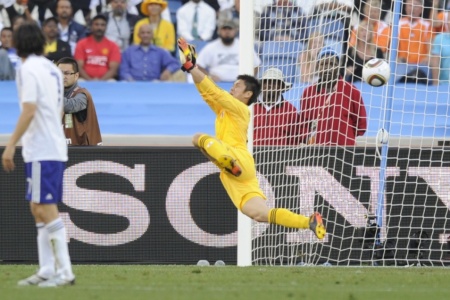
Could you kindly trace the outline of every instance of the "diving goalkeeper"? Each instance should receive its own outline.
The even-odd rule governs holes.
[[[196,67],[195,48],[182,38],[178,38],[178,44],[182,66],[182,70],[190,73],[201,96],[217,116],[215,123],[216,138],[205,134],[196,134],[193,138],[193,144],[214,163],[221,169],[220,179],[226,191],[236,207],[243,213],[257,222],[266,222],[291,228],[306,229],[311,229],[319,239],[323,239],[326,233],[320,213],[316,212],[309,217],[294,213],[284,208],[268,208],[265,201],[266,197],[260,188],[257,178],[253,157],[247,149],[247,131],[250,120],[250,112],[248,106],[255,102],[261,90],[261,84],[255,77],[248,75],[239,75],[229,93],[220,88],[202,72]]]

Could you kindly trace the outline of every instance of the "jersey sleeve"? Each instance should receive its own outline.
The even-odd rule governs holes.
[[[36,103],[38,99],[38,84],[35,75],[27,68],[22,68],[20,71],[20,77],[19,86],[21,98],[21,102],[24,103]]]
[[[201,83],[196,84],[196,86],[206,103],[211,107],[213,111],[217,114],[219,113],[221,109],[224,109],[232,115],[237,116],[246,116],[248,113],[248,106],[238,100],[232,96],[227,92],[217,86],[212,80],[205,76]]]

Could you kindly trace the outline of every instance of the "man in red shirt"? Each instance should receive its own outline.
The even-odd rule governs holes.
[[[317,69],[319,76],[318,82],[306,88],[303,93],[301,100],[301,120],[300,131],[302,143],[313,144],[331,145],[352,146],[356,145],[356,137],[364,134],[367,128],[367,116],[363,100],[359,91],[356,87],[339,77],[339,56],[333,49],[326,47],[319,52],[317,59]]]
[[[92,35],[81,40],[77,43],[74,57],[79,65],[79,69],[80,77],[86,80],[112,80],[116,77],[121,59],[120,49],[114,42],[104,37],[105,34],[107,21],[105,16],[101,15],[98,15],[93,18],[91,28]]]
[[[300,117],[296,108],[290,103],[284,99],[282,93],[288,91],[292,86],[292,84],[284,81],[284,76],[281,70],[274,68],[270,68],[264,72],[261,80],[262,86],[262,94],[258,97],[258,101],[254,106],[254,136],[253,134],[254,145],[294,145],[298,144],[298,130]]]

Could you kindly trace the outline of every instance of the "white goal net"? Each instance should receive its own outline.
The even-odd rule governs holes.
[[[426,265],[441,266],[450,262],[450,152],[448,135],[450,95],[449,83],[450,63],[450,17],[446,10],[447,1],[407,0],[360,0],[254,1],[255,21],[254,29],[256,49],[261,60],[258,76],[267,78],[260,101],[254,111],[253,151],[262,189],[266,192],[269,206],[286,208],[307,216],[318,210],[323,216],[328,232],[324,241],[317,240],[311,231],[288,229],[274,225],[252,223],[252,264],[273,265]],[[372,58],[386,59],[391,70],[389,82],[381,87],[374,87],[362,81],[362,66]],[[284,84],[274,84],[277,76],[271,68],[282,71]],[[296,109],[294,115],[289,103]]]

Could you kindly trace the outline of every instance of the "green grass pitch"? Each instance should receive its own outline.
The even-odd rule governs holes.
[[[232,299],[253,299],[257,300],[268,299],[274,300],[287,299],[375,299],[379,300],[394,299],[419,299],[423,300],[450,299],[450,268],[415,267],[406,268],[374,267],[263,267],[259,266],[245,267],[228,266],[222,267],[209,266],[205,267],[188,266],[120,265],[74,265],[74,271],[77,277],[75,286],[55,288],[21,287],[16,286],[17,281],[30,275],[36,270],[36,266],[24,265],[0,265],[0,300],[39,299],[60,299],[64,300],[79,299],[106,299],[110,300],[121,299],[129,300],[144,299]]]

